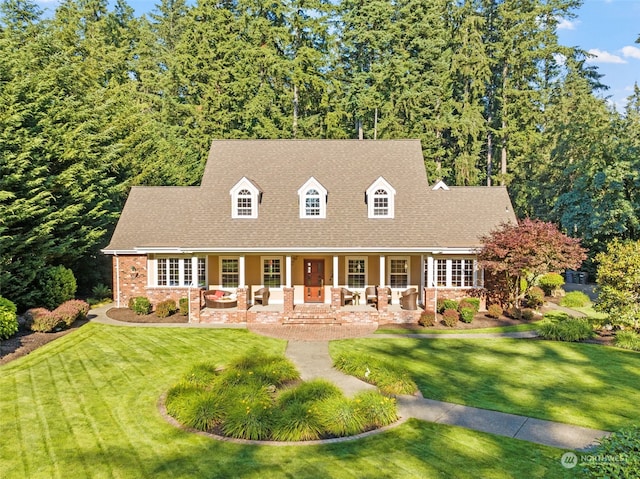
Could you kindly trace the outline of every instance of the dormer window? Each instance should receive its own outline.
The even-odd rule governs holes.
[[[368,209],[368,218],[394,218],[394,200],[396,191],[384,178],[380,177],[367,189],[366,194]]]
[[[258,206],[260,199],[260,190],[254,183],[245,177],[244,177],[230,190],[232,209],[232,218],[258,218]]]
[[[312,177],[298,190],[300,209],[300,218],[326,218],[326,213],[327,191],[319,182]]]

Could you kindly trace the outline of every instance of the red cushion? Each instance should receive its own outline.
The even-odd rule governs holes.
[[[216,292],[214,296],[217,300],[218,299],[224,296],[224,292],[219,290],[217,291]]]

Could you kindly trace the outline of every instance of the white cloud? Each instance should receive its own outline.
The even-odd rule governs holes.
[[[563,18],[558,18],[558,22],[557,27],[558,30],[575,30],[579,22],[577,21],[571,21],[567,19]]]
[[[604,51],[597,49],[591,49],[587,52],[595,57],[587,58],[587,62],[592,63],[602,63],[623,64],[627,63],[624,59],[617,55]]]
[[[622,51],[623,57],[630,58],[640,59],[640,48],[633,46],[624,46],[621,51]]]

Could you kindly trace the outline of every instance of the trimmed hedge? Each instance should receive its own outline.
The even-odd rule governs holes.
[[[77,288],[76,280],[72,271],[61,265],[59,266],[54,266],[44,269],[39,277],[38,286],[40,296],[38,302],[43,306],[49,309],[53,309],[65,302],[74,298]]]
[[[186,317],[189,313],[189,298],[183,297],[185,298],[180,298],[179,303],[179,310],[181,315]]]
[[[26,323],[27,327],[35,332],[50,332],[67,328],[71,326],[77,319],[86,319],[89,309],[89,303],[79,300],[70,300],[62,304],[53,311],[43,308],[34,308],[30,309],[25,313]]]
[[[488,317],[496,319],[501,317],[503,313],[503,310],[501,306],[497,304],[491,304],[488,308],[488,310],[486,314]]]
[[[133,310],[137,315],[145,315],[150,314],[152,310],[152,306],[150,301],[148,298],[140,296],[141,297],[134,297],[129,299],[128,305],[129,309]]]
[[[560,301],[560,305],[566,307],[584,307],[590,305],[591,301],[588,295],[581,291],[573,291],[567,293]]]
[[[161,318],[165,318],[176,312],[177,308],[176,304],[174,300],[169,299],[161,302],[156,305],[156,310],[155,312],[157,317]]]
[[[554,292],[565,284],[565,281],[561,274],[555,273],[547,273],[541,277],[538,281],[539,286],[543,289],[546,295],[551,296]]]
[[[441,322],[445,325],[449,327],[454,327],[460,319],[460,315],[456,309],[446,309],[442,314],[442,318]]]

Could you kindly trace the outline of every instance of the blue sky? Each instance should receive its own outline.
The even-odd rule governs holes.
[[[609,86],[609,90],[603,93],[621,112],[635,82],[640,83],[640,44],[634,43],[640,35],[640,0],[584,0],[583,4],[576,12],[578,17],[562,21],[558,31],[561,43],[568,46],[576,46],[595,55],[588,61],[592,64],[598,66],[600,73],[604,74],[603,83]],[[153,10],[156,1],[150,0],[129,0],[128,3],[140,14]],[[39,4],[46,8],[55,8],[58,0],[40,0]]]

